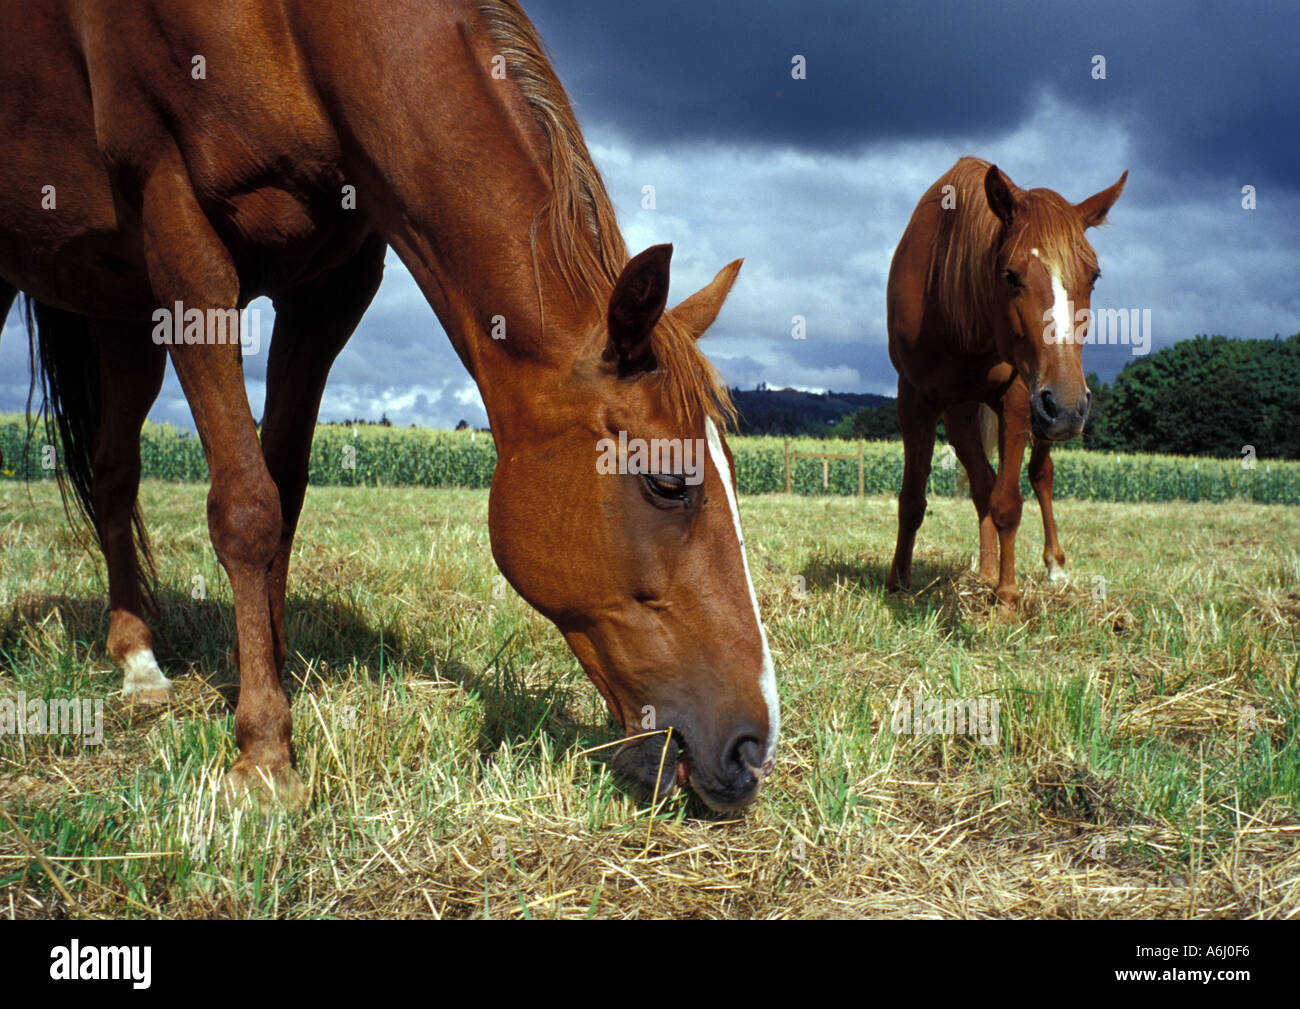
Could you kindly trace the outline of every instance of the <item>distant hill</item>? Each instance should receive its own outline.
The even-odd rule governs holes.
[[[739,427],[741,433],[763,435],[817,436],[830,434],[830,428],[841,418],[865,408],[893,404],[893,398],[869,393],[815,393],[792,389],[773,389],[762,386],[754,390],[731,389],[731,396],[741,416]]]

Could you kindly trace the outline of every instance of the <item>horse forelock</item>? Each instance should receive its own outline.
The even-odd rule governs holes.
[[[1039,256],[1070,292],[1086,284],[1098,267],[1096,254],[1085,236],[1082,220],[1072,206],[1054,191],[1040,188],[1023,193],[1023,221],[1017,230],[1012,251],[1018,254],[1024,247],[1037,248]]]
[[[629,257],[613,206],[581,132],[569,98],[552,67],[539,35],[515,0],[481,0],[478,10],[484,28],[506,63],[507,78],[515,83],[548,145],[552,193],[534,220],[531,241],[536,274],[538,230],[542,222],[547,222],[554,265],[574,299],[589,296],[597,299],[603,312],[618,276]],[[664,398],[679,422],[692,425],[710,417],[722,428],[734,423],[736,413],[727,390],[708,358],[698,349],[695,336],[667,311],[655,329],[652,345]]]
[[[983,186],[989,162],[970,157],[962,159],[931,188],[931,199],[943,199],[943,186],[952,185],[955,190],[955,207],[941,213],[940,224],[933,237],[927,287],[936,293],[941,313],[958,334],[961,348],[971,351],[991,346],[996,323],[997,255],[1003,224],[989,208]],[[1046,189],[1022,190],[1006,179],[1018,205],[1011,250],[1014,255],[1033,247],[1049,270],[1071,291],[1079,289],[1097,268],[1097,256],[1085,236],[1081,220],[1070,204],[1056,193]]]

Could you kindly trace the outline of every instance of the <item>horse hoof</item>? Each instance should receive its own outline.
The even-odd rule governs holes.
[[[162,672],[151,649],[143,648],[128,656],[123,665],[123,697],[129,703],[150,705],[168,703],[173,699],[174,691],[173,683]]]
[[[1068,574],[1063,566],[1053,561],[1048,564],[1048,574],[1049,582],[1055,585],[1067,585],[1069,582]]]
[[[285,761],[272,765],[261,765],[239,760],[227,773],[223,785],[224,796],[230,805],[265,811],[278,807],[288,812],[298,812],[306,807],[309,797],[308,791],[297,772]]]
[[[123,693],[124,700],[128,703],[149,706],[163,705],[171,703],[174,698],[174,689],[170,683],[164,688],[158,687],[124,688]]]

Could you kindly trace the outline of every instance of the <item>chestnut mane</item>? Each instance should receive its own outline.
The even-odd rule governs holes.
[[[609,196],[584,140],[570,102],[551,65],[539,36],[515,0],[483,0],[478,9],[485,29],[505,59],[508,77],[519,87],[549,146],[552,193],[533,226],[533,254],[536,258],[537,223],[549,218],[552,257],[571,293],[587,292],[606,303],[622,268],[629,258]],[[652,345],[664,396],[679,421],[689,424],[708,416],[723,428],[736,418],[728,390],[690,332],[666,310],[654,332]]]

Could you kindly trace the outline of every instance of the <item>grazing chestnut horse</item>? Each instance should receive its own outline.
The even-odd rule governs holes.
[[[926,509],[926,490],[938,418],[942,415],[949,441],[968,474],[980,528],[980,573],[1006,607],[1020,600],[1015,581],[1014,543],[1021,516],[1020,471],[1027,440],[1033,439],[1029,476],[1042,510],[1045,533],[1044,561],[1053,579],[1064,578],[1064,557],[1052,518],[1050,445],[1079,435],[1091,403],[1080,358],[1087,327],[1076,324],[1075,312],[1090,310],[1090,294],[1099,274],[1097,257],[1085,237],[1085,229],[1101,224],[1124,188],[1127,172],[1112,186],[1074,206],[1049,189],[1019,190],[996,166],[966,156],[930,187],[916,208],[891,262],[887,300],[890,357],[899,374],[898,413],[906,451],[897,544],[886,587],[910,587],[913,544]],[[981,434],[981,408],[996,412],[999,466],[995,477]]]
[[[280,683],[286,579],[319,403],[329,368],[378,289],[387,245],[408,267],[481,391],[499,456],[488,510],[494,559],[519,594],[556,624],[628,735],[614,766],[659,794],[684,781],[719,810],[747,804],[773,766],[779,722],[773,670],[743,547],[731,457],[721,433],[732,406],[695,341],[716,317],[741,265],[733,261],[704,289],[666,310],[671,246],[656,246],[629,260],[609,198],[534,29],[514,1],[266,0],[201,5],[145,0],[55,0],[0,6],[0,32],[11,52],[0,64],[0,279],[35,301],[42,365],[64,446],[66,472],[107,556],[111,616],[107,651],[124,670],[127,697],[164,698],[172,686],[155,661],[143,607],[135,526],[140,427],[158,391],[169,354],[190,405],[212,476],[207,510],[211,541],[233,587],[240,689],[235,725],[240,754],[226,780],[234,792],[270,791],[292,806],[307,798],[292,764],[290,709]],[[276,307],[261,439],[248,406],[239,343],[217,338],[210,320],[261,295]],[[632,439],[690,440],[698,449],[702,482],[680,472],[598,472],[599,444],[624,432]],[[181,303],[186,339],[159,344],[154,313]],[[189,337],[190,310],[209,323]]]

